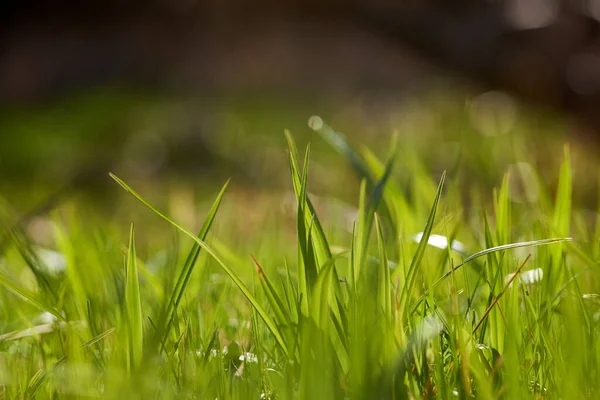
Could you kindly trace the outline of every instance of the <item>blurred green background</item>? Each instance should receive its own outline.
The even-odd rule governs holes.
[[[576,196],[591,206],[596,206],[596,111],[598,89],[594,55],[596,15],[587,9],[567,8],[559,12],[536,5],[538,14],[508,5],[485,5],[457,1],[444,5],[434,1],[417,5],[400,5],[393,2],[267,2],[246,3],[240,0],[169,2],[158,0],[147,3],[93,2],[75,5],[69,2],[13,2],[4,8],[0,60],[0,193],[20,215],[43,213],[77,195],[110,213],[114,207],[116,189],[108,177],[109,170],[165,199],[172,187],[188,186],[200,200],[231,176],[234,191],[282,193],[289,189],[283,131],[288,128],[303,146],[309,141],[317,155],[311,180],[311,192],[353,202],[358,186],[348,169],[306,124],[310,115],[318,115],[357,146],[365,145],[382,155],[394,131],[398,133],[406,165],[417,165],[433,177],[447,169],[468,192],[474,185],[486,193],[499,184],[505,171],[515,170],[525,188],[530,167],[541,172],[545,184],[552,188],[564,143],[570,143],[576,170],[590,172],[576,182]],[[414,168],[399,168],[397,179],[401,182]]]

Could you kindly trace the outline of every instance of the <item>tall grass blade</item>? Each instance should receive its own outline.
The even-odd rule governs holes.
[[[291,320],[289,312],[280,296],[266,275],[263,269],[254,256],[250,255],[254,264],[260,280],[261,285],[273,310],[277,322],[281,325],[290,325]]]
[[[142,359],[144,338],[143,329],[143,321],[138,274],[135,246],[134,229],[133,223],[130,230],[129,248],[126,267],[125,303],[126,309],[128,336],[128,340],[129,360],[131,367],[136,368],[140,365]]]
[[[4,287],[11,292],[19,297],[37,308],[41,311],[50,313],[59,320],[66,323],[68,322],[61,314],[61,313],[52,307],[46,304],[42,301],[38,300],[34,294],[17,286],[8,279],[2,275],[0,275],[0,285]]]
[[[378,276],[377,297],[377,304],[385,316],[387,321],[392,321],[392,306],[391,301],[392,297],[391,282],[390,269],[388,265],[388,261],[386,247],[380,222],[379,221],[379,217],[375,214],[375,222],[378,242],[379,258]]]
[[[436,213],[441,195],[446,174],[444,172],[441,177],[433,203],[420,241],[418,245],[406,275],[406,278],[399,302],[400,309],[404,310],[407,306],[414,287],[418,270],[430,237]]]
[[[178,277],[177,281],[169,300],[165,314],[165,327],[162,333],[162,340],[164,340],[169,333],[175,311],[179,306],[182,299],[201,250],[199,243],[194,243],[187,257]],[[197,237],[204,241],[214,221],[216,215],[229,182],[228,180],[223,186],[212,205],[200,231]]]
[[[256,310],[261,318],[265,323],[286,355],[290,356],[284,340],[278,328],[266,311],[247,287],[235,273],[209,245],[187,230],[175,222],[151,205],[123,181],[111,173],[110,176],[128,192],[134,196],[139,201],[156,214],[176,228],[194,241],[209,255],[214,259],[217,263],[228,275]]]

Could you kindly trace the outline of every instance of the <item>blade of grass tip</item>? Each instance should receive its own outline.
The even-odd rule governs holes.
[[[394,147],[390,159],[387,163],[383,174],[373,189],[366,204],[365,199],[366,181],[362,180],[359,207],[359,220],[357,232],[358,238],[357,244],[359,244],[356,261],[357,263],[354,269],[356,275],[355,282],[359,282],[361,269],[365,259],[370,237],[375,213],[378,209],[383,196],[385,186],[391,174],[394,164],[396,156],[396,150]],[[386,209],[386,214],[389,214]]]
[[[263,269],[254,256],[250,255],[259,277],[261,285],[265,293],[277,320],[280,325],[290,325],[290,316],[281,298],[266,275]]]
[[[18,236],[16,231],[12,230],[8,232],[16,244],[17,249],[22,258],[35,277],[42,290],[51,297],[51,302],[57,303],[58,297],[54,287],[51,284],[46,273],[38,268],[41,262],[38,256],[33,251],[30,246],[24,238]]]
[[[376,212],[382,199],[390,177],[394,167],[397,156],[397,142],[395,139],[392,144],[390,157],[385,166],[383,173],[380,178],[375,185],[369,198],[367,209],[371,211],[370,217],[373,218],[372,213]]]
[[[332,148],[349,161],[354,170],[361,179],[366,179],[369,187],[374,187],[374,180],[368,167],[364,160],[358,151],[348,143],[344,136],[323,122],[321,118],[317,116],[311,116],[309,119],[309,127],[319,134]]]
[[[290,132],[286,130],[285,133],[289,149],[291,174],[295,195],[298,202],[303,207],[304,226],[310,225],[312,228],[310,232],[310,239],[312,251],[314,255],[316,270],[327,263],[332,257],[331,250],[320,221],[313,205],[306,191],[306,185],[302,185],[302,179],[303,173],[300,172],[298,153],[296,144]],[[338,300],[343,298],[343,293],[337,270],[334,267],[334,291]],[[332,299],[331,305],[333,313],[338,320],[338,324],[342,325],[342,313],[337,301]],[[304,307],[305,315],[308,315],[308,292],[304,291],[302,296]],[[307,151],[304,163],[304,169],[306,169],[308,162],[308,153]],[[299,278],[303,277],[306,272],[306,268],[302,274],[298,274]],[[304,282],[299,280],[301,287],[305,287]],[[298,218],[300,220],[302,213],[298,212]],[[303,267],[299,262],[299,267]]]
[[[134,226],[132,223],[130,231],[129,248],[126,267],[125,301],[127,314],[127,324],[129,332],[128,338],[129,342],[128,344],[130,361],[133,367],[138,367],[142,359],[143,345],[143,320],[136,257],[134,231]]]
[[[472,333],[475,334],[481,325],[487,317],[503,295],[520,273],[522,269],[527,263],[531,257],[530,253],[526,258],[511,276],[511,278],[507,281],[502,290],[495,298],[493,302],[490,304],[473,330]]]
[[[504,176],[501,188],[495,197],[496,228],[496,235],[499,244],[503,244],[510,243],[510,206],[511,202],[510,199],[510,184],[509,186],[510,177],[508,173],[504,175]]]
[[[41,368],[30,381],[30,384],[26,391],[24,398],[36,398],[36,393],[39,389],[46,381],[48,376],[54,372],[66,359],[66,355],[57,360],[50,370],[44,372]]]
[[[558,235],[563,236],[569,235],[571,216],[572,190],[572,171],[571,167],[569,147],[566,145],[564,149],[564,159],[560,169],[560,172],[553,219],[554,228]]]
[[[101,333],[93,338],[82,345],[83,348],[88,347],[93,345],[94,344],[99,342],[113,333],[116,329],[117,328],[113,327]]]
[[[383,200],[388,210],[393,213],[389,216],[393,223],[392,225],[393,229],[398,229],[399,222],[403,215],[408,215],[412,212],[412,208],[409,205],[404,194],[396,183],[392,181],[388,181],[383,195]],[[374,155],[367,147],[362,149],[362,153],[365,161],[376,178],[384,175],[387,166]],[[395,235],[400,234],[396,230]]]
[[[170,297],[166,312],[166,324],[162,336],[163,340],[168,335],[173,319],[174,312],[179,306],[200,253],[201,249],[198,243],[195,242],[187,257],[183,267],[180,273],[176,284]],[[205,240],[208,233],[213,223],[221,203],[228,184],[226,181],[212,205],[200,231],[197,237],[201,240]]]
[[[289,135],[288,140],[290,143],[290,164],[294,189],[298,204],[297,222],[299,236],[303,230],[303,241],[299,244],[305,244],[303,251],[303,255],[307,256],[308,251],[316,254],[309,261],[307,268],[309,275],[308,283],[311,287],[316,278],[317,268],[320,264],[326,262],[331,256],[322,228],[318,220],[314,208],[310,206],[310,200],[307,193],[308,175],[308,169],[310,154],[310,145],[307,145],[303,164],[301,168],[298,159],[292,156],[296,152],[293,140]],[[307,226],[313,227],[315,225],[317,236],[307,241],[308,233]]]
[[[358,222],[355,225],[355,239],[353,242],[353,265],[352,269],[353,273],[352,277],[353,279],[353,289],[358,287],[361,267],[364,259],[364,253],[366,252],[365,245],[368,245],[366,222],[367,217],[366,202],[366,180],[362,179],[360,187],[359,204],[358,216],[359,216]]]
[[[401,294],[399,304],[401,310],[405,309],[413,289],[414,283],[416,280],[417,270],[423,257],[432,229],[438,205],[440,200],[446,173],[444,171],[439,182],[435,197],[420,241],[414,254],[408,270],[404,287]]]
[[[228,275],[256,310],[271,332],[286,355],[289,356],[287,348],[279,330],[276,325],[265,310],[247,287],[235,273],[209,245],[187,230],[175,222],[151,205],[121,179],[110,173],[111,178],[121,185],[124,189],[135,197],[139,201],[161,218],[176,228],[201,246],[204,251],[214,259],[217,263]]]
[[[361,153],[352,146],[341,133],[337,132],[331,127],[324,123],[320,117],[316,116],[309,117],[309,127],[319,134],[328,144],[348,161],[359,178],[366,180],[369,191],[373,191],[378,186],[375,178],[376,172],[369,165]],[[395,135],[392,142],[392,158],[391,156],[392,165],[397,151],[397,138]],[[392,219],[390,209],[385,201],[384,206],[382,211],[385,216]],[[386,165],[386,170],[389,169],[390,165]],[[382,184],[381,189],[384,189]]]
[[[485,249],[470,256],[463,260],[463,262],[458,264],[445,273],[431,286],[433,290],[452,274],[463,266],[480,257],[491,253],[525,247],[533,247],[563,242],[568,242],[572,240],[572,238],[551,238],[549,239],[543,239],[532,241],[520,242],[497,246],[492,248]],[[416,302],[412,309],[413,310],[422,302],[429,293],[428,289]]]
[[[572,170],[571,168],[569,146],[565,145],[564,150],[564,158],[562,163],[560,169],[552,226],[554,234],[558,236],[568,236],[570,231],[570,227],[572,204]],[[567,279],[564,269],[560,268],[562,263],[563,246],[562,245],[552,249],[551,256],[551,267],[549,270],[547,285],[553,285],[550,290],[554,290]]]
[[[0,275],[0,285],[27,302],[31,304],[37,308],[41,311],[50,313],[57,318],[60,322],[68,323],[68,321],[56,310],[52,307],[39,300],[37,300],[35,295],[25,290],[20,288],[12,283],[12,282],[2,275]]]
[[[377,295],[378,300],[377,303],[388,321],[392,321],[392,313],[391,298],[392,294],[391,289],[391,282],[390,269],[388,265],[388,261],[383,234],[377,213],[375,216],[375,222],[377,234],[379,254],[378,282]]]
[[[321,224],[311,200],[308,195],[304,196],[305,202],[305,224],[308,224],[310,220],[314,220],[313,246],[315,247],[315,253],[317,257],[317,265],[323,265],[332,256],[328,242]],[[289,147],[292,173],[292,180],[297,201],[300,196],[301,190],[301,176],[298,161],[296,145],[293,138],[290,133],[287,131],[285,132]]]
[[[290,150],[290,166],[295,194],[298,203],[297,224],[299,247],[298,277],[301,296],[301,308],[305,316],[309,314],[310,306],[310,291],[316,280],[320,266],[325,264],[333,258],[321,224],[309,198],[306,190],[310,149],[308,145],[302,170],[300,170],[296,145],[290,133],[286,130],[286,135]],[[342,297],[342,293],[336,269],[334,275],[335,279],[334,290],[338,298]],[[331,304],[334,314],[341,325],[341,314],[337,302],[332,300]]]
[[[313,223],[313,217],[307,222],[305,218],[306,192],[308,159],[306,158],[301,174],[300,181],[301,182],[299,191],[297,195],[297,231],[299,256],[298,263],[298,270],[299,286],[302,297],[301,309],[307,317],[310,309],[311,291],[318,275],[311,238],[311,234]],[[310,149],[307,148],[307,155]]]

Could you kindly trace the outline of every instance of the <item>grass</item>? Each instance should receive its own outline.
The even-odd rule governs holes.
[[[509,173],[486,203],[480,193],[465,193],[450,172],[433,179],[418,163],[408,162],[396,137],[383,160],[367,149],[359,149],[316,116],[309,124],[350,166],[361,183],[351,231],[323,216],[308,189],[312,156],[309,145],[302,153],[291,134],[286,132],[291,186],[295,198],[293,240],[288,240],[290,226],[281,215],[269,226],[247,226],[245,237],[228,236],[226,226],[246,224],[226,206],[228,182],[215,197],[197,234],[188,229],[195,221],[175,221],[117,175],[110,175],[146,212],[126,234],[127,219],[98,220],[72,206],[50,214],[53,260],[26,231],[13,224],[8,205],[2,216],[11,238],[0,252],[0,398],[193,398],[306,399],[521,398],[595,398],[599,390],[600,347],[596,345],[600,307],[600,281],[597,274],[600,228],[581,218],[573,199],[573,173],[569,150],[565,148],[555,194],[538,184],[531,203],[516,202]],[[410,191],[397,182],[397,169],[408,169]],[[274,213],[270,206],[246,205],[244,213]]]

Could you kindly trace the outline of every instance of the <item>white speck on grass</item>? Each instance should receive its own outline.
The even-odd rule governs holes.
[[[36,246],[34,250],[37,256],[48,269],[51,273],[60,273],[66,270],[67,263],[64,255],[56,251],[42,247]]]
[[[248,352],[245,353],[241,355],[240,355],[239,359],[240,361],[244,361],[250,363],[256,363],[258,362],[258,358],[255,354]]]
[[[316,131],[322,129],[323,125],[323,121],[321,117],[314,115],[316,116],[311,116],[308,121],[308,124],[310,128]]]
[[[584,299],[595,299],[600,298],[600,295],[595,293],[589,293],[587,294],[583,294],[582,297]]]
[[[57,317],[54,315],[46,311],[42,313],[36,318],[36,322],[42,324],[50,324],[56,321]]]
[[[448,239],[444,236],[435,234],[431,234],[428,239],[427,244],[434,247],[441,249],[446,249],[448,246]],[[451,244],[451,249],[460,253],[465,253],[466,249],[465,245],[459,241],[453,240]],[[413,239],[416,243],[420,242],[423,236],[423,232],[414,235]]]
[[[527,284],[533,284],[538,282],[543,279],[543,271],[540,267],[535,269],[521,272],[519,278],[522,283]],[[504,283],[506,284],[514,277],[514,273],[505,276]],[[512,286],[512,282],[509,286],[510,287]]]

